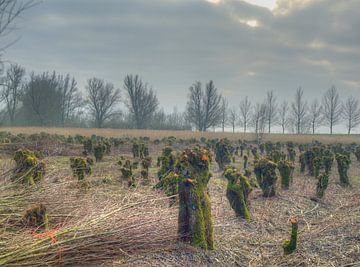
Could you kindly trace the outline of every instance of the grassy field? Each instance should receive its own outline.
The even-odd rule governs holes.
[[[44,132],[52,134],[69,135],[74,135],[78,134],[86,136],[90,136],[94,134],[106,137],[149,137],[152,139],[160,139],[166,137],[173,136],[177,138],[187,139],[204,137],[209,139],[218,138],[227,138],[231,140],[256,140],[256,135],[252,133],[208,132],[176,131],[146,130],[120,129],[106,129],[84,128],[54,128],[32,127],[1,127],[0,131],[7,131],[15,134],[22,133],[32,134],[35,133]],[[344,135],[336,134],[332,135],[324,134],[318,134],[314,135],[308,134],[304,135],[288,134],[263,134],[262,141],[281,142],[285,142],[289,141],[301,143],[310,143],[314,141],[318,141],[325,144],[332,143],[340,143],[345,144],[356,143],[360,143],[360,135]]]
[[[92,174],[87,178],[91,185],[85,190],[78,186],[78,182],[72,175],[69,165],[70,156],[82,154],[82,145],[75,145],[62,150],[61,155],[55,154],[61,149],[56,149],[51,155],[44,158],[47,168],[45,179],[41,186],[30,190],[10,182],[11,172],[15,164],[8,152],[0,151],[0,265],[11,266],[285,266],[360,266],[360,164],[353,154],[349,175],[353,187],[343,188],[340,184],[335,162],[324,200],[314,201],[317,180],[309,175],[300,173],[297,161],[292,184],[289,190],[282,190],[278,180],[277,187],[277,196],[270,198],[264,198],[260,189],[255,187],[250,196],[250,206],[251,220],[248,222],[235,216],[226,197],[227,182],[215,161],[211,165],[212,176],[208,187],[212,205],[212,214],[215,232],[215,251],[204,251],[182,243],[177,240],[177,221],[178,205],[169,207],[169,199],[163,192],[152,188],[158,181],[155,163],[150,169],[150,185],[143,185],[140,178],[140,169],[135,172],[137,188],[129,188],[122,178],[117,162],[121,156],[132,160],[131,144],[125,144],[113,149],[110,154],[105,156],[104,160],[95,164]],[[123,136],[148,136],[155,139],[171,135],[181,138],[192,137],[201,137],[200,133],[151,131],[37,128],[6,128],[15,134],[20,132],[31,133],[42,131],[61,134],[94,134],[118,137]],[[34,229],[28,229],[19,223],[25,210],[31,205],[41,202],[46,205],[49,215],[50,231],[44,235],[34,234]],[[282,244],[290,235],[289,219],[294,216],[299,219],[299,237],[297,250],[292,255],[283,255]],[[154,161],[160,154],[165,144],[149,144],[150,154]],[[271,135],[272,140],[287,141],[283,138],[306,138],[311,136]],[[344,136],[318,136],[330,142],[338,142]],[[235,156],[235,166],[242,171],[244,162],[242,157]],[[251,138],[251,135],[225,134],[235,139]],[[186,148],[184,144],[174,144],[175,151],[179,152]],[[221,133],[205,133],[213,137],[224,137]],[[254,157],[250,156],[249,163],[253,163]]]

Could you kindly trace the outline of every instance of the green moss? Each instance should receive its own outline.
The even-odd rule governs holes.
[[[91,166],[93,162],[92,161],[90,158],[73,157],[71,158],[70,159],[70,166],[73,173],[73,176],[80,182],[85,180],[85,176],[91,174]]]
[[[94,155],[97,163],[98,162],[99,162],[103,160],[104,155],[106,151],[106,147],[104,143],[98,143],[94,146],[93,151],[94,149]]]
[[[191,245],[205,249],[214,249],[213,225],[211,215],[211,205],[209,196],[207,190],[207,185],[211,175],[209,171],[210,159],[209,151],[200,148],[196,148],[192,150],[187,149],[180,155],[175,168],[178,174],[179,206],[178,231],[180,240],[191,243]]]
[[[357,146],[354,153],[356,157],[357,161],[360,161],[360,146]]]
[[[318,180],[317,184],[316,193],[317,197],[321,198],[323,197],[328,186],[328,184],[329,174],[325,172],[318,176]]]
[[[316,156],[313,150],[311,149],[308,150],[304,153],[306,165],[309,171],[309,175],[314,176],[314,166],[313,164],[315,156]]]
[[[298,223],[296,219],[294,218],[291,219],[292,228],[290,240],[286,240],[283,245],[284,253],[285,255],[293,253],[296,249],[297,245],[298,229]]]
[[[286,156],[283,152],[277,149],[273,149],[268,156],[269,159],[276,163],[280,161],[281,160],[285,160]]]
[[[246,155],[243,156],[244,162],[243,166],[245,170],[246,168],[247,170],[248,160],[248,156]]]
[[[44,177],[45,173],[45,167],[46,169],[45,163],[41,162],[36,156],[35,153],[29,150],[19,150],[15,152],[14,158],[16,165],[13,172],[12,181],[17,181],[24,184],[32,186],[42,181]]]
[[[340,184],[345,187],[346,187],[350,186],[350,183],[348,175],[348,171],[351,162],[349,156],[347,155],[337,153],[336,155],[336,159],[338,166],[338,171],[340,178]]]
[[[326,173],[329,174],[330,174],[332,167],[334,159],[334,157],[333,153],[329,150],[325,150],[323,154],[323,165]]]
[[[226,195],[229,201],[230,205],[235,212],[237,216],[245,219],[250,221],[250,213],[248,207],[248,197],[252,189],[249,181],[246,176],[241,175],[234,167],[230,167],[225,171],[224,175],[228,180]]]
[[[255,172],[258,183],[263,192],[263,196],[266,197],[271,197],[275,195],[276,194],[275,189],[277,177],[276,172],[277,164],[270,160],[265,158],[255,161],[254,168],[254,172]]]
[[[155,187],[159,189],[163,188],[163,178],[168,174],[174,169],[175,161],[175,157],[172,153],[172,148],[169,146],[168,146],[163,149],[162,154],[158,159],[159,165],[160,163],[160,168],[158,172],[158,177],[159,181],[157,185]]]
[[[313,163],[313,175],[316,177],[318,177],[320,173],[320,169],[322,168],[323,162],[321,157],[317,156],[315,158],[314,156]]]
[[[24,215],[23,217],[23,221],[26,226],[35,227],[42,227],[46,230],[48,230],[48,213],[47,215],[46,207],[42,204],[32,205],[29,209],[26,210]]]
[[[88,138],[89,139],[84,140],[83,142],[84,154],[86,155],[90,155],[93,151],[93,144],[92,140]]]
[[[293,177],[294,165],[291,161],[283,160],[282,160],[278,162],[277,167],[279,171],[281,179],[281,184],[283,189],[287,190],[292,182]]]
[[[220,170],[224,170],[225,166],[231,163],[232,155],[232,151],[233,149],[230,143],[227,139],[221,139],[220,141],[215,144],[215,161],[218,163],[219,167]]]
[[[295,162],[296,156],[296,152],[293,146],[289,146],[291,147],[288,147],[288,160],[292,162]]]
[[[305,153],[301,153],[299,157],[300,167],[300,172],[303,173],[305,172],[306,164],[306,160]]]
[[[129,160],[127,160],[124,165],[124,166],[120,168],[120,170],[122,174],[123,179],[128,182],[128,187],[136,187],[136,183],[135,179],[133,175],[132,168],[132,166]]]

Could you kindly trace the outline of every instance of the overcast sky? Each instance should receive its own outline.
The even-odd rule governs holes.
[[[325,90],[335,84],[342,96],[353,95],[360,98],[360,0],[354,0],[180,0],[46,0],[39,5],[25,12],[18,24],[18,30],[14,33],[21,38],[2,55],[4,59],[21,64],[29,71],[41,72],[48,70],[75,76],[82,90],[87,79],[95,76],[114,83],[117,87],[122,88],[122,80],[127,73],[138,74],[156,90],[161,105],[170,112],[175,105],[181,110],[185,105],[189,86],[197,80],[204,82],[212,79],[219,90],[228,97],[231,105],[237,105],[246,94],[253,100],[262,100],[267,90],[274,90],[279,99],[292,98],[297,87],[302,86],[308,99],[321,96]]]

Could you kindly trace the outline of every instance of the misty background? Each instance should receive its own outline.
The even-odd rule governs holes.
[[[163,109],[166,114],[184,114],[189,100],[189,88],[197,81],[202,81],[203,88],[211,79],[219,94],[227,100],[229,109],[236,108],[240,113],[240,104],[247,96],[253,106],[264,102],[269,92],[273,92],[278,110],[284,100],[293,103],[298,87],[302,88],[304,101],[308,102],[309,109],[314,99],[318,99],[320,105],[327,90],[334,85],[343,104],[350,97],[360,98],[360,84],[359,73],[360,65],[360,36],[358,32],[360,21],[358,14],[360,2],[356,0],[337,1],[333,0],[288,0],[266,1],[214,0],[108,0],[104,1],[88,0],[47,0],[24,12],[16,23],[16,30],[1,40],[5,44],[18,40],[3,52],[4,70],[16,63],[25,68],[24,82],[29,84],[31,73],[40,76],[45,73],[74,77],[79,93],[86,99],[89,80],[95,77],[113,85],[115,89],[120,88],[121,92],[117,106],[124,116],[129,112],[123,81],[128,74],[138,75],[148,88],[152,88],[158,100],[157,110]],[[89,127],[97,126],[84,105],[76,116],[82,116],[77,125]],[[113,117],[107,121],[106,127],[135,127],[134,124],[116,124]],[[334,132],[348,132],[343,120],[334,127]],[[185,119],[180,127],[196,129],[196,125]],[[18,123],[39,125],[39,122],[32,122],[24,117],[19,117]],[[274,132],[281,132],[281,127],[277,121],[272,128]],[[219,122],[206,130],[221,129],[223,125]],[[10,123],[3,111],[2,122],[4,126]],[[328,125],[316,129],[321,132],[329,132]],[[243,125],[238,121],[235,131],[243,131]],[[296,132],[293,125],[287,127],[287,132]],[[226,130],[233,130],[228,121]],[[310,125],[303,132],[311,132]],[[360,130],[353,129],[354,134]]]

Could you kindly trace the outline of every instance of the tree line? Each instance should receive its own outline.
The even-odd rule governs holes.
[[[31,73],[27,76],[24,68],[17,64],[11,64],[5,71],[1,80],[0,95],[0,102],[3,108],[0,113],[1,124],[13,126],[85,127],[110,128],[160,129],[167,130],[189,130],[206,131],[219,128],[223,131],[230,128],[234,132],[240,127],[243,132],[253,131],[257,134],[270,133],[274,127],[280,127],[283,133],[287,132],[300,134],[305,133],[315,134],[319,126],[327,126],[331,135],[335,126],[341,124],[345,126],[348,134],[360,124],[360,108],[358,99],[351,96],[342,102],[338,92],[334,86],[327,90],[321,100],[315,99],[311,102],[306,102],[301,86],[297,89],[292,101],[285,101],[279,102],[273,91],[268,91],[265,98],[259,102],[252,103],[248,96],[244,97],[237,106],[230,107],[227,100],[216,87],[212,80],[203,85],[199,80],[189,87],[188,97],[184,113],[176,110],[168,114],[160,107],[156,93],[150,85],[142,80],[139,75],[127,74],[123,80],[122,89],[118,88],[112,83],[96,77],[88,79],[84,91],[80,90],[74,77],[59,74],[55,72],[44,72],[40,74]],[[124,108],[120,110],[121,103]]]
[[[95,77],[87,80],[84,92],[80,91],[75,78],[68,75],[61,75],[54,72],[45,72],[40,74],[30,73],[27,78],[25,69],[19,65],[13,63],[5,72],[2,78],[0,93],[0,101],[4,107],[0,114],[2,125],[21,126],[79,127],[115,128],[159,129],[170,130],[191,130],[191,126],[186,120],[184,114],[179,112],[175,108],[172,113],[165,113],[163,109],[159,109],[159,103],[155,91],[137,75],[126,75],[123,82],[123,89],[116,88],[114,84]],[[124,104],[125,110],[120,110],[120,104]]]
[[[329,128],[329,133],[333,135],[333,128],[337,125],[342,125],[346,127],[348,135],[351,131],[360,125],[360,111],[359,100],[353,96],[349,96],[345,101],[341,101],[339,94],[334,85],[325,92],[321,100],[315,99],[310,102],[305,100],[302,87],[297,88],[292,102],[285,100],[279,103],[273,91],[268,91],[265,98],[261,102],[252,103],[247,95],[240,101],[238,106],[229,107],[227,100],[218,93],[212,82],[207,84],[203,92],[201,88],[201,84],[197,81],[190,89],[186,112],[188,120],[200,131],[205,131],[212,127],[221,127],[223,132],[227,126],[234,132],[237,127],[241,127],[244,133],[248,132],[249,127],[258,135],[266,132],[270,134],[274,126],[280,127],[283,133],[288,132],[290,133],[303,134],[309,133],[316,134],[319,127],[324,126]]]

